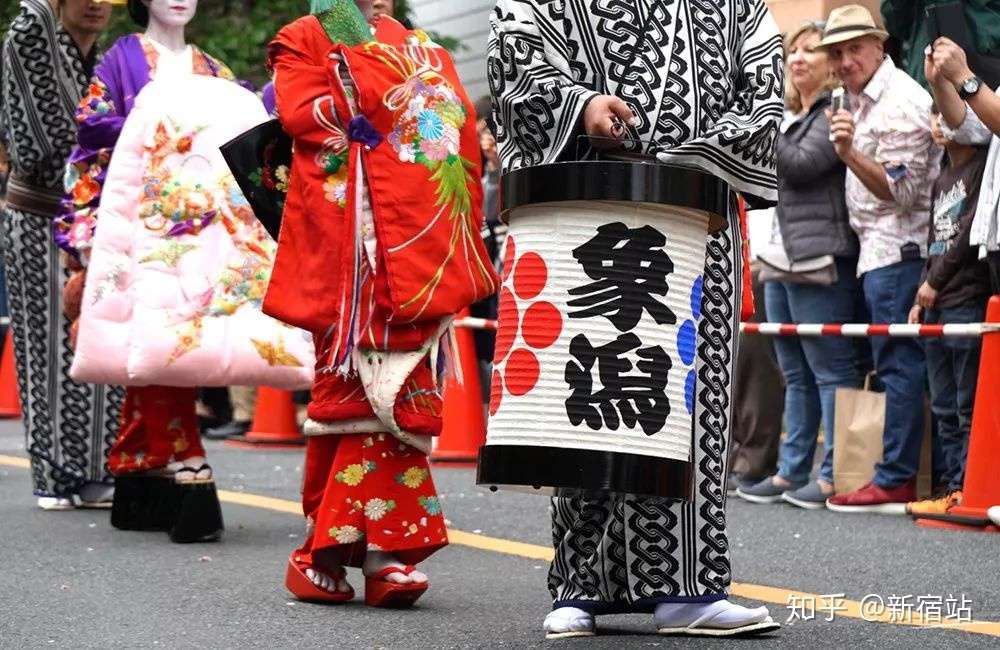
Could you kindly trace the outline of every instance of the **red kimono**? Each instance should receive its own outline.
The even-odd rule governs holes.
[[[303,506],[311,533],[292,559],[303,564],[360,566],[367,549],[393,552],[402,562],[417,563],[448,542],[426,456],[431,438],[440,432],[441,397],[431,361],[437,357],[436,345],[456,311],[496,291],[498,283],[479,233],[482,226],[479,146],[473,109],[448,54],[420,32],[411,32],[389,17],[376,19],[374,40],[349,46],[316,16],[306,16],[283,28],[271,44],[268,57],[275,73],[277,112],[294,145],[292,169],[275,264],[264,306],[265,313],[314,333],[319,363],[309,414]]]

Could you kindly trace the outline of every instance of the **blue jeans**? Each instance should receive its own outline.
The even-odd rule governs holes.
[[[885,489],[897,487],[913,479],[917,475],[921,446],[925,428],[924,391],[926,368],[923,347],[915,338],[872,337],[871,343],[875,372],[885,388],[886,403],[882,461],[876,467],[874,483]],[[862,277],[865,300],[873,323],[906,323],[919,285],[924,260],[907,260],[868,272]]]
[[[928,338],[925,343],[925,350],[931,398],[931,407],[937,423],[937,434],[941,451],[939,482],[952,490],[962,488],[978,376],[981,340],[976,338]],[[985,304],[978,305],[970,304],[959,308],[925,311],[924,322],[930,324],[961,323],[981,323],[985,317]]]
[[[786,436],[781,445],[778,474],[787,481],[797,484],[808,481],[814,458],[820,421],[824,429],[824,456],[818,478],[828,482],[833,481],[833,459],[835,394],[837,387],[855,387],[859,384],[855,355],[855,345],[852,339],[835,337],[776,337],[774,343],[777,359],[785,379],[785,422]],[[790,323],[836,323],[851,322],[854,318],[858,287],[856,276],[856,258],[837,258],[838,281],[830,286],[823,286],[781,282],[765,283],[765,302],[768,321]]]

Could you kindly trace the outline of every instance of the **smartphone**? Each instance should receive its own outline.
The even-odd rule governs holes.
[[[940,37],[945,37],[950,39],[969,54],[976,52],[964,11],[963,2],[957,1],[951,1],[925,8],[927,30],[931,44]]]
[[[831,96],[831,112],[834,114],[841,110],[847,110],[846,95],[845,91],[843,87],[838,87],[833,89]]]

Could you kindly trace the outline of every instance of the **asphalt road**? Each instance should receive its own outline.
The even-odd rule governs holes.
[[[566,648],[725,647],[727,643],[750,648],[933,648],[1000,647],[998,636],[865,621],[841,616],[828,623],[824,612],[809,622],[794,620],[769,637],[732,641],[657,638],[649,616],[601,617],[596,638],[545,642],[539,625],[550,604],[545,586],[546,562],[517,555],[453,544],[421,566],[431,576],[432,588],[411,612],[366,609],[359,599],[346,607],[296,603],[282,585],[286,557],[302,536],[301,517],[272,509],[224,503],[227,532],[221,544],[174,546],[164,534],[115,531],[102,511],[43,512],[35,509],[27,470],[0,461],[0,648],[286,648]],[[734,571],[737,582],[816,594],[842,594],[856,601],[867,595],[965,597],[974,620],[1000,622],[1000,536],[923,530],[903,518],[800,511],[787,506],[753,506],[731,498],[728,510]],[[434,476],[452,529],[545,547],[549,542],[546,499],[512,492],[493,494],[475,487],[472,469],[439,467]],[[211,442],[208,449],[222,489],[296,501],[302,470],[302,451],[242,450]],[[19,424],[1,423],[0,454],[24,456]],[[791,612],[782,604],[769,604],[773,617],[785,623]],[[361,588],[360,575],[351,574],[356,587]]]

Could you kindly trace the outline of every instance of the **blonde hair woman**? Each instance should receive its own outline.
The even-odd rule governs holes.
[[[785,107],[791,113],[797,115],[808,109],[820,94],[828,92],[839,86],[839,82],[833,74],[826,52],[818,47],[823,31],[823,21],[806,22],[796,30],[789,34],[785,43]]]
[[[856,275],[858,242],[849,225],[845,199],[845,166],[837,156],[830,140],[826,112],[831,103],[831,91],[835,86],[826,52],[818,48],[822,33],[822,23],[807,23],[791,34],[786,43],[786,117],[777,145],[778,192],[777,229],[773,244],[760,256],[764,266],[760,275],[765,284],[765,305],[769,322],[849,322],[854,315],[858,286]],[[785,378],[785,427],[787,434],[781,446],[777,474],[736,492],[746,500],[758,503],[785,501],[804,508],[822,508],[833,491],[834,398],[837,387],[852,387],[858,384],[854,347],[850,339],[823,337],[811,339],[777,338],[774,343],[778,361]],[[824,430],[825,457],[815,480],[809,481],[820,422]]]

